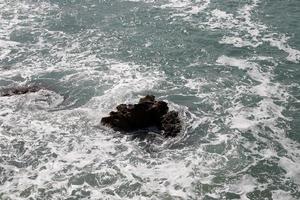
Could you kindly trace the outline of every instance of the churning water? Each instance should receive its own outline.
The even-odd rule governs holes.
[[[0,88],[22,85],[39,85],[46,88],[36,93],[0,98],[0,199],[156,199],[161,200],[166,199],[217,200],[221,199],[280,200],[300,200],[300,129],[300,0],[294,0],[86,0],[0,0]],[[167,101],[172,109],[178,110],[184,123],[184,128],[178,137],[170,139],[154,136],[147,140],[134,139],[127,135],[122,135],[101,125],[99,120],[120,103],[133,103],[146,94],[153,94],[159,99]]]

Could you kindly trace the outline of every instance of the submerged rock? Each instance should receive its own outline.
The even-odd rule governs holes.
[[[162,130],[164,130],[164,135],[169,136],[175,137],[180,131],[182,127],[181,124],[181,122],[178,116],[178,112],[175,111],[171,111],[166,114],[162,116],[161,122]]]
[[[178,112],[174,111],[167,112],[169,109],[167,103],[163,101],[156,101],[154,95],[147,95],[139,100],[139,104],[121,104],[116,107],[117,111],[110,112],[109,116],[101,118],[101,123],[107,126],[109,126],[116,130],[128,132],[153,126],[161,130],[163,135],[167,137],[169,136],[174,137],[179,133],[182,127],[181,122],[178,116]]]
[[[8,96],[19,95],[28,93],[32,93],[37,92],[42,89],[43,88],[41,88],[37,86],[24,86],[20,87],[6,88],[2,90],[0,90],[0,96]]]

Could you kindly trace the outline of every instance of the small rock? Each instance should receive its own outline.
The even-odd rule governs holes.
[[[159,130],[163,130],[163,135],[167,137],[171,136],[172,137],[176,136],[180,131],[182,127],[181,122],[178,116],[178,112],[174,111],[167,112],[169,109],[167,103],[163,101],[156,101],[155,96],[151,95],[147,95],[139,100],[139,104],[121,104],[116,107],[117,111],[110,112],[108,117],[104,117],[101,119],[101,123],[114,129],[120,131],[124,131],[128,132],[153,126],[158,128]]]
[[[23,86],[21,87],[16,87],[10,88],[6,88],[0,91],[0,96],[7,96],[20,95],[28,93],[32,93],[37,92],[42,89],[43,88],[41,88],[37,86]]]

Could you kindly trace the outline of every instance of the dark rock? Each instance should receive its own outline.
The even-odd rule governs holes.
[[[180,120],[178,116],[178,112],[174,111],[170,111],[162,117],[161,122],[161,127],[163,131],[164,129],[163,135],[168,136],[174,137],[175,136],[179,133],[182,128],[182,126]]]
[[[19,95],[28,93],[32,93],[37,92],[42,89],[43,88],[41,88],[37,86],[23,86],[21,87],[16,87],[10,88],[6,88],[0,91],[0,96],[8,96]]]
[[[109,116],[101,118],[101,123],[107,126],[111,127],[115,130],[128,132],[153,126],[158,128],[159,130],[163,130],[162,132],[164,136],[170,136],[174,137],[179,133],[182,127],[181,122],[176,111],[168,112],[168,106],[166,102],[162,101],[156,101],[154,95],[147,95],[139,100],[139,104],[121,104],[116,107],[117,111],[110,112]]]

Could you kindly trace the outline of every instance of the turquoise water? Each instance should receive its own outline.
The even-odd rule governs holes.
[[[217,200],[221,199],[264,200],[300,200],[300,95],[300,23],[300,0],[283,1],[275,0],[167,0],[163,1],[145,0],[124,1],[120,0],[36,0],[16,1],[0,0],[0,88],[34,84],[46,88],[36,93],[0,98],[0,199],[190,199]],[[185,127],[177,138],[166,139],[151,134],[146,140],[134,139],[130,136],[117,133],[101,125],[99,120],[120,103],[133,103],[146,94],[153,94],[159,99],[167,101],[172,109],[179,111]]]

